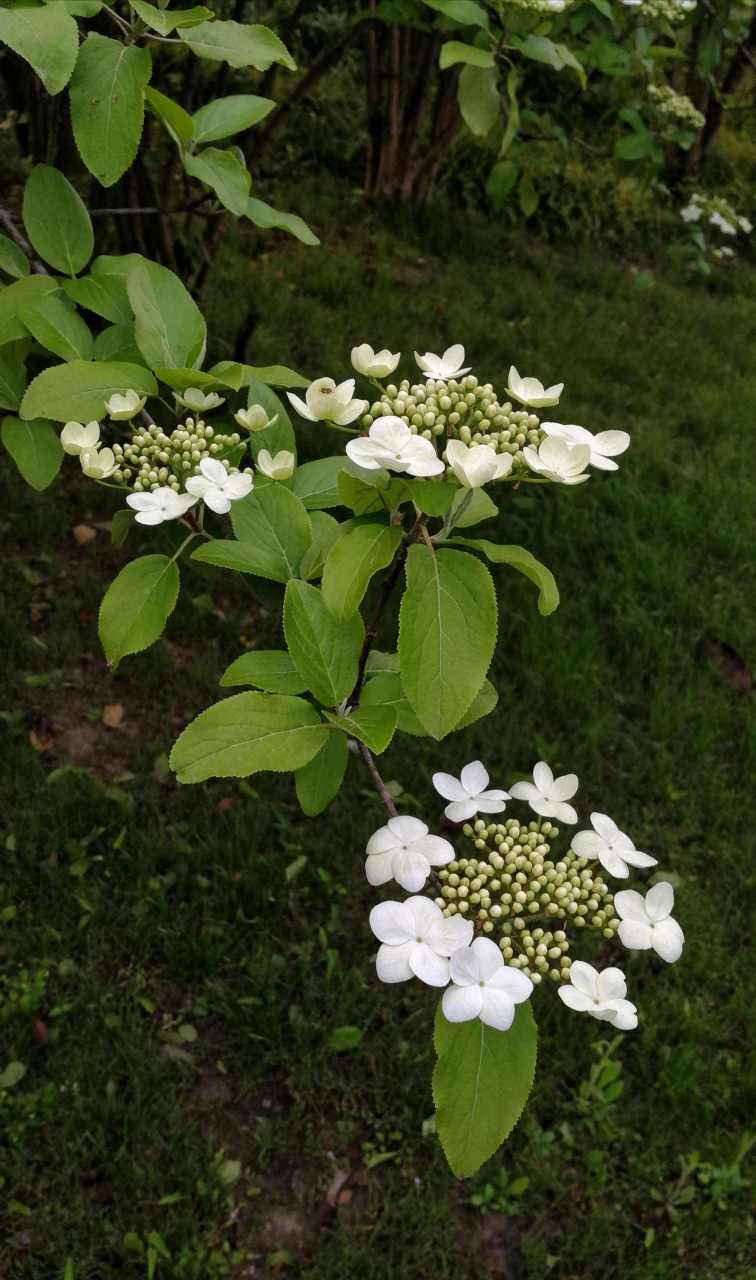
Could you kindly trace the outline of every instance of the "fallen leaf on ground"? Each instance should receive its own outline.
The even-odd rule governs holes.
[[[119,703],[113,704],[106,704],[103,709],[102,716],[102,721],[105,726],[112,729],[120,727],[124,717],[124,709],[123,705]]]
[[[91,526],[84,524],[73,525],[72,533],[75,541],[79,546],[86,545],[94,540],[97,536],[97,530]]]

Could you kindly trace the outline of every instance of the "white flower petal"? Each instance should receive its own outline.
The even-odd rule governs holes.
[[[625,999],[627,987],[625,976],[619,968],[610,967],[601,971],[598,976],[597,993],[599,1001],[603,1003],[618,999]]]
[[[372,853],[366,858],[365,871],[368,882],[375,887],[381,886],[391,880],[393,876],[393,852],[384,852],[380,853]]]
[[[454,847],[445,838],[429,835],[417,840],[413,843],[413,849],[424,857],[431,866],[444,866],[455,857]]]
[[[459,986],[478,985],[481,980],[480,968],[477,955],[472,946],[468,946],[454,952],[450,960],[450,973],[452,981]]]
[[[535,766],[533,770],[533,780],[536,787],[545,795],[549,794],[554,781],[554,777],[553,772],[547,763],[543,761],[539,761]]]
[[[674,907],[674,893],[673,886],[668,882],[663,881],[656,884],[647,892],[645,900],[645,910],[649,920],[655,923],[662,921],[669,917]]]
[[[673,918],[666,918],[652,927],[652,946],[661,959],[669,963],[676,962],[682,953],[684,942],[684,934],[678,923]]]
[[[480,1016],[481,1021],[485,1024],[501,1031],[509,1030],[514,1020],[515,1012],[515,1005],[508,993],[499,987],[489,985],[482,989],[482,1002]]]
[[[482,1008],[482,989],[478,985],[460,986],[451,985],[444,991],[442,999],[442,1009],[444,1016],[449,1022],[456,1023],[471,1020],[479,1016]]]
[[[449,821],[459,824],[468,821],[476,815],[478,811],[478,805],[475,799],[470,798],[464,801],[454,801],[448,804],[444,810],[444,814]]]
[[[599,857],[606,847],[604,840],[595,831],[583,830],[576,833],[572,838],[572,848],[579,857],[594,859]]]
[[[607,844],[611,845],[620,833],[616,823],[607,815],[599,812],[592,812],[590,815],[591,822],[595,830],[604,841]]]
[[[506,802],[511,798],[506,791],[495,789],[480,793],[475,799],[475,803],[477,807],[477,811],[485,813],[495,813],[502,812],[506,807]]]
[[[429,986],[444,987],[449,983],[449,960],[436,954],[425,942],[415,944],[409,958],[409,963],[414,975]]]
[[[634,919],[622,919],[618,929],[618,936],[623,945],[630,950],[646,950],[652,947],[652,929],[648,923]]]
[[[572,962],[570,969],[570,982],[577,990],[595,999],[597,995],[599,974],[596,969],[588,963],[577,960]]]
[[[376,970],[378,978],[382,981],[388,983],[402,982],[410,979],[413,975],[413,971],[410,965],[410,958],[417,945],[414,940],[395,946],[384,944],[379,948],[376,958]]]
[[[437,772],[432,775],[432,783],[436,791],[445,799],[451,801],[466,801],[469,797],[468,792],[459,779],[448,773]]]
[[[428,829],[425,823],[415,817],[407,815],[399,815],[389,819],[387,825],[389,832],[401,843],[409,843],[417,840],[427,835]]]
[[[498,945],[489,938],[481,937],[475,939],[471,945],[471,950],[476,960],[481,980],[486,981],[492,977],[496,972],[504,966],[504,961]]]
[[[515,1003],[521,1003],[529,999],[533,991],[533,984],[530,978],[520,970],[511,965],[505,964],[494,972],[488,981],[487,986],[505,991],[511,1000]]]
[[[644,899],[642,895],[635,890],[622,890],[614,895],[614,907],[617,915],[623,920],[632,920],[648,924],[648,919]]]
[[[579,990],[572,985],[563,985],[558,987],[557,993],[567,1007],[573,1010],[583,1012],[587,1011],[593,1007],[593,998],[589,995]]]
[[[477,760],[470,763],[463,768],[460,777],[461,783],[468,795],[475,796],[486,789],[490,780],[489,775],[481,761]]]
[[[372,908],[369,918],[370,927],[379,941],[395,947],[415,939],[416,933],[413,913],[407,902],[387,901],[378,904]]]
[[[414,848],[403,848],[393,852],[391,865],[394,879],[408,892],[416,893],[425,885],[430,871],[429,860]]]
[[[301,417],[312,422],[318,421],[305,402],[298,396],[291,392],[287,392],[288,399]]]
[[[221,489],[210,486],[204,496],[204,504],[214,512],[221,515],[227,514],[230,509],[231,501]]]
[[[570,800],[575,794],[579,785],[579,781],[576,774],[572,773],[571,774],[563,775],[554,780],[548,792],[548,798],[554,801],[564,802]]]
[[[432,925],[425,936],[427,942],[438,955],[449,957],[462,948],[467,948],[472,940],[473,934],[473,923],[459,915],[451,917],[443,917],[437,922]]]
[[[619,1030],[631,1030],[636,1028],[638,1024],[637,1012],[635,1007],[631,1002],[624,999],[617,999],[605,1007],[609,1016],[603,1015],[609,1021]]]

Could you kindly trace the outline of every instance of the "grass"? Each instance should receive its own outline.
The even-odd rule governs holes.
[[[421,812],[434,812],[429,773],[481,755],[502,784],[541,756],[580,775],[582,809],[607,808],[675,881],[687,950],[674,970],[637,956],[626,964],[642,1018],[638,1033],[618,1038],[567,1013],[548,989],[535,1002],[542,1042],[535,1094],[510,1142],[470,1184],[454,1183],[429,1126],[432,998],[411,988],[380,989],[373,976],[361,853],[381,810],[355,763],[341,797],[317,823],[299,814],[290,779],[267,775],[176,789],[164,758],[182,724],[215,697],[219,672],[248,643],[274,642],[278,623],[235,582],[189,571],[165,641],[109,674],[97,646],[95,613],[104,587],[128,554],[159,541],[151,532],[114,552],[98,527],[114,510],[107,492],[71,481],[38,498],[5,471],[2,639],[8,675],[3,706],[0,908],[0,1064],[20,1059],[27,1075],[0,1095],[0,1277],[33,1280],[73,1280],[291,1275],[302,1280],[536,1278],[553,1272],[566,1280],[717,1280],[751,1274],[753,1162],[744,1149],[753,1123],[753,1007],[747,944],[753,900],[755,710],[746,675],[754,663],[755,485],[746,450],[755,415],[753,270],[724,273],[707,287],[671,278],[642,289],[625,263],[505,238],[492,223],[427,217],[416,227],[369,217],[342,191],[309,211],[324,230],[325,252],[267,239],[261,257],[228,240],[207,300],[218,358],[229,354],[237,328],[247,327],[250,359],[346,375],[349,347],[365,339],[409,353],[464,341],[477,372],[501,386],[511,361],[549,382],[564,378],[567,420],[630,429],[634,443],[615,476],[597,475],[579,491],[531,490],[507,498],[495,535],[527,546],[557,573],[563,605],[545,621],[524,578],[497,571],[502,631],[492,676],[501,694],[497,714],[438,746],[403,739],[386,753],[384,773],[410,786]],[[331,1032],[346,1025],[362,1032],[354,1050],[333,1049]],[[71,534],[78,524],[98,529],[95,541],[80,546]],[[118,728],[103,724],[104,706],[124,709]],[[314,428],[303,451],[318,452]]]

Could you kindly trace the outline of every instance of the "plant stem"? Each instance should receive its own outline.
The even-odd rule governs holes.
[[[358,745],[375,787],[391,818],[398,816],[397,808],[378,770],[372,754],[366,745],[360,742]]]

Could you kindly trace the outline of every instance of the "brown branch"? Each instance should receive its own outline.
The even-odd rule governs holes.
[[[366,745],[360,741],[358,745],[360,753],[365,761],[375,787],[390,816],[397,817],[399,812],[377,768],[372,754]]]
[[[36,274],[49,274],[43,264],[34,256],[32,247],[17,227],[11,214],[5,208],[0,208],[0,224],[6,231],[10,237],[29,259],[32,272]]]

